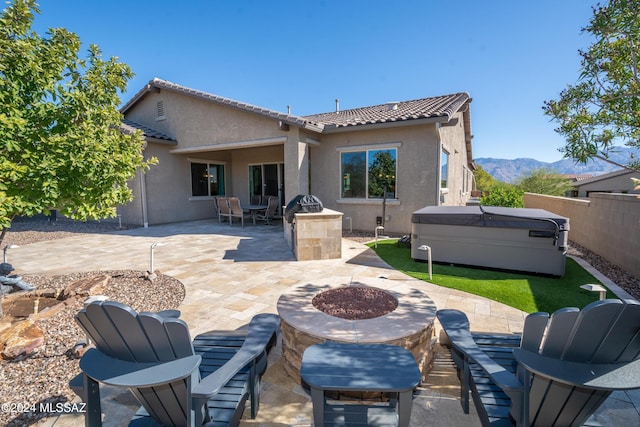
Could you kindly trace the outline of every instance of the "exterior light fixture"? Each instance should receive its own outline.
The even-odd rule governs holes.
[[[375,248],[379,247],[378,246],[378,238],[383,236],[379,236],[379,232],[384,231],[384,226],[380,225],[376,226],[374,234],[375,234]]]
[[[20,246],[13,244],[9,245],[6,245],[3,250],[3,263],[7,263],[7,251],[10,249],[20,248],[18,247]]]
[[[420,251],[425,252],[427,253],[428,271],[429,276],[429,280],[432,280],[432,265],[431,248],[426,245],[422,245],[417,248]]]
[[[154,249],[157,247],[165,245],[165,243],[161,242],[154,242],[150,247],[150,264],[149,277],[152,281],[154,277],[155,279],[154,266]]]
[[[607,298],[606,297],[607,289],[604,287],[598,284],[584,284],[586,285],[581,285],[580,288],[592,292],[598,292],[599,294],[599,300],[603,300]]]

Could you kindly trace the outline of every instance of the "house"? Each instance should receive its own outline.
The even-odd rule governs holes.
[[[297,116],[267,109],[204,92],[159,79],[153,79],[122,107],[124,130],[142,130],[146,142],[144,156],[156,156],[159,163],[130,182],[135,200],[118,210],[123,222],[144,225],[211,218],[214,214],[212,197],[216,195],[238,196],[242,203],[248,203],[252,195],[278,195],[282,207],[297,194],[315,194],[326,207],[344,213],[356,230],[373,230],[382,216],[384,200],[385,230],[389,232],[410,233],[412,212],[427,205],[465,205],[473,186],[470,116],[470,95],[463,93],[392,103],[340,111],[337,99],[335,111],[311,116]]]
[[[572,192],[572,197],[589,197],[589,193],[640,193],[640,191],[634,189],[634,184],[631,178],[640,179],[640,172],[625,168],[616,171],[577,181],[572,184],[574,188]]]

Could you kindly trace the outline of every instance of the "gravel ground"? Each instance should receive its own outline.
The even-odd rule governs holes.
[[[72,318],[81,307],[81,300],[76,300],[59,313],[37,323],[45,332],[45,346],[39,353],[28,359],[12,362],[0,359],[0,397],[3,403],[14,403],[13,411],[0,411],[0,425],[15,426],[28,425],[51,414],[37,410],[17,414],[15,410],[43,403],[67,402],[75,396],[68,386],[68,381],[79,372],[78,361],[72,354],[74,345],[84,337]],[[180,282],[168,276],[160,275],[153,283],[153,292],[149,290],[150,282],[144,278],[144,271],[114,271],[109,273],[113,279],[103,293],[111,298],[128,304],[140,311],[156,311],[178,307],[184,297],[184,288]],[[16,221],[4,237],[3,245],[15,244],[21,246],[40,241],[56,239],[82,234],[102,233],[117,230],[117,224],[93,222],[75,222],[62,219],[52,223],[42,218],[38,220]],[[636,298],[640,298],[640,281],[597,255],[571,242],[570,253],[584,259],[605,275]],[[82,277],[95,276],[97,271],[63,276],[24,276],[25,280],[41,289],[63,287]],[[375,237],[370,232],[345,233],[344,237],[360,242],[372,241]]]
[[[85,336],[72,318],[82,307],[82,298],[75,298],[68,303],[61,312],[36,322],[44,331],[45,345],[37,354],[27,359],[16,361],[0,360],[0,403],[14,406],[3,407],[0,413],[0,426],[25,426],[52,414],[40,411],[40,404],[67,402],[76,397],[68,386],[68,382],[79,373],[78,359],[74,357],[73,348]],[[78,273],[61,276],[24,275],[22,279],[40,289],[62,288],[82,278],[105,274],[112,276],[102,293],[112,299],[128,304],[138,311],[157,311],[177,308],[184,298],[185,292],[182,283],[175,279],[161,274],[152,282],[145,278],[145,271],[111,271]],[[81,223],[59,220],[53,226],[46,221],[16,222],[5,238],[3,244],[25,245],[39,241],[62,238],[81,233],[98,233],[116,230],[118,224]],[[5,304],[5,314],[10,311]]]

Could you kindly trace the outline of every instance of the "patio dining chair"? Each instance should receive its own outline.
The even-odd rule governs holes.
[[[640,389],[640,303],[634,300],[611,300],[595,301],[582,309],[566,308],[557,311],[550,316],[546,313],[534,313],[527,316],[521,338],[499,334],[472,334],[469,330],[469,322],[464,312],[449,309],[439,310],[437,316],[443,328],[445,344],[450,345],[453,359],[457,366],[461,384],[461,402],[464,412],[468,414],[470,393],[483,426],[576,426],[589,425],[591,416],[614,390]]]
[[[95,345],[85,353],[80,362],[81,375],[72,380],[72,386],[81,396],[86,404],[85,425],[100,426],[102,422],[99,383],[129,389],[142,406],[131,421],[130,426],[237,426],[249,398],[251,405],[251,417],[256,418],[259,404],[260,378],[266,369],[268,349],[274,345],[280,318],[274,314],[261,314],[254,316],[246,330],[232,331],[213,331],[198,335],[192,343],[187,324],[174,316],[157,313],[138,313],[126,305],[112,301],[98,301],[90,304],[76,315],[76,320]]]
[[[226,197],[217,196],[215,198],[217,206],[219,223],[221,223],[223,218],[229,218],[230,221],[230,218],[231,212],[229,207],[228,198]]]
[[[244,218],[253,218],[251,213],[245,212],[241,206],[240,202],[238,197],[229,197],[228,199],[230,212],[229,215],[229,222],[231,226],[234,218],[239,218],[241,221],[242,227],[244,227]]]
[[[264,221],[266,225],[271,225],[271,220],[276,214],[278,206],[278,198],[272,196],[268,198],[267,208],[263,211],[257,212],[255,216],[256,220]]]

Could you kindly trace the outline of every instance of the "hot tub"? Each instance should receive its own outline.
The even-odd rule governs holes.
[[[412,214],[412,258],[416,260],[427,260],[427,253],[418,249],[422,244],[431,247],[432,261],[438,262],[518,271],[560,276],[564,275],[569,225],[569,219],[541,209],[470,206],[433,206],[420,209]]]

